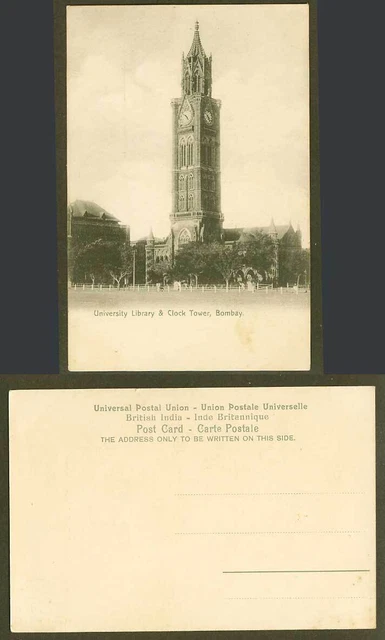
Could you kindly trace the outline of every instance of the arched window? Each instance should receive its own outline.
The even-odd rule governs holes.
[[[184,245],[189,243],[190,241],[191,243],[191,235],[188,229],[184,228],[180,233],[179,235],[178,242],[179,245]]]
[[[211,138],[210,141],[210,155],[209,162],[210,166],[214,166],[215,164],[215,142],[213,138]]]
[[[192,190],[194,187],[194,181],[193,174],[190,174],[188,180],[188,186],[189,190]]]
[[[204,165],[208,165],[208,153],[209,143],[208,138],[204,137],[202,141],[202,161]]]
[[[187,165],[189,166],[193,165],[193,139],[191,135],[188,139],[187,144]]]
[[[188,73],[186,73],[185,76],[185,89],[186,93],[190,94],[190,77]]]
[[[179,211],[184,211],[185,209],[185,198],[184,194],[180,194],[179,197]]]
[[[185,177],[182,173],[179,177],[179,190],[182,191],[185,189]]]
[[[186,143],[185,138],[181,138],[180,140],[179,151],[179,166],[181,167],[186,166],[186,159],[187,161],[186,154]]]
[[[194,206],[194,200],[193,195],[191,192],[188,197],[188,210],[191,211],[193,210]]]
[[[210,143],[207,146],[207,162],[208,166],[211,166],[212,164],[212,147]]]

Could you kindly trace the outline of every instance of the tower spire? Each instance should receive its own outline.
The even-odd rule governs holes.
[[[187,57],[191,57],[196,56],[206,57],[206,55],[204,50],[200,39],[199,27],[199,23],[197,20],[195,23],[195,28],[193,40],[192,44]]]
[[[202,95],[211,96],[211,87],[212,81],[211,76],[212,60],[206,56],[201,42],[199,28],[199,22],[195,20],[195,26],[193,40],[189,51],[186,57],[182,59],[182,84],[183,94],[191,95],[195,94]]]

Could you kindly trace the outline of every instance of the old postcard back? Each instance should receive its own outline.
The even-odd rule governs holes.
[[[376,623],[375,575],[375,427],[374,391],[372,387],[302,387],[298,388],[156,389],[14,391],[10,397],[11,581],[12,630],[16,632],[302,629],[374,628]]]

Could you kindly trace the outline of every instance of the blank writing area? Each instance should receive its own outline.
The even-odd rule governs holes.
[[[213,580],[213,590],[221,593],[226,605],[218,614],[218,624],[228,618],[229,628],[235,616],[239,626],[246,628],[269,628],[278,608],[280,613],[275,622],[281,628],[342,627],[351,624],[370,625],[375,611],[374,584],[375,576],[368,535],[368,510],[365,502],[367,493],[358,494],[354,492],[326,494],[281,494],[223,494],[183,497],[187,513],[181,508],[181,526],[176,535],[181,556],[187,556],[193,544],[196,558],[212,558],[208,580]],[[198,572],[192,561],[190,569],[193,575]]]
[[[374,389],[370,387],[302,387],[298,388],[101,390],[11,391],[10,414],[11,562],[11,614],[13,631],[133,631],[249,629],[371,628],[375,626],[375,512]]]

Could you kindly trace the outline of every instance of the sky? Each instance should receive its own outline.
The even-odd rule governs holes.
[[[67,52],[68,202],[78,199],[94,201],[131,227],[131,239],[147,236],[151,227],[156,237],[167,236],[170,228],[169,215],[171,211],[171,99],[180,97],[181,62],[182,52],[187,53],[193,40],[195,20],[199,20],[201,41],[207,55],[213,55],[213,98],[221,99],[221,175],[222,209],[225,227],[267,226],[273,217],[276,224],[300,224],[304,247],[309,245],[309,113],[308,6],[291,5],[67,6]]]

